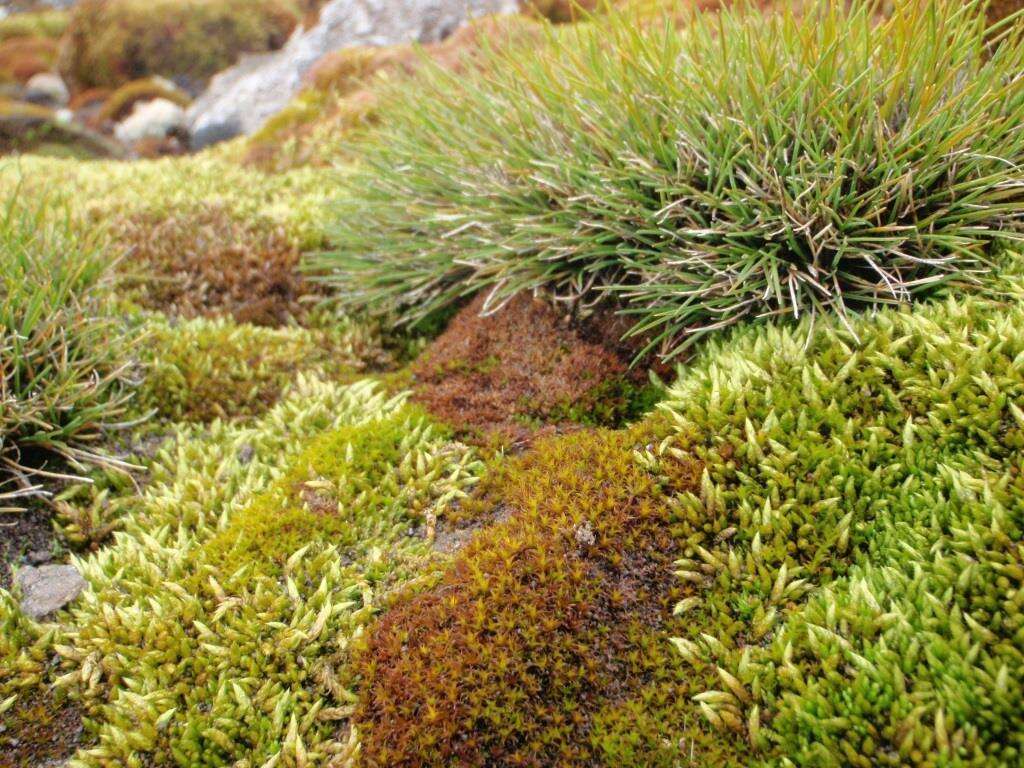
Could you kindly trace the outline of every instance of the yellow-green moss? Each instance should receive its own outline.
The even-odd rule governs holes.
[[[279,481],[242,511],[205,546],[204,557],[227,573],[249,564],[259,573],[277,573],[289,555],[306,545],[315,543],[335,545],[349,558],[365,557],[377,541],[393,539],[393,531],[420,520],[425,507],[432,501],[427,477],[417,478],[414,460],[408,457],[408,447],[426,440],[444,440],[444,431],[432,426],[424,413],[410,406],[382,420],[343,428],[322,436],[297,458]]]
[[[56,40],[62,36],[67,27],[69,20],[69,12],[62,10],[45,10],[40,11],[12,14],[0,20],[0,41],[16,38],[35,37],[43,37]]]
[[[379,365],[385,356],[374,330],[339,316],[322,330],[312,330],[293,326],[274,329],[235,323],[227,319],[199,319],[171,324],[158,319],[151,322],[144,360],[147,369],[136,407],[143,412],[153,412],[162,419],[205,422],[215,419],[238,420],[259,415],[276,403],[282,392],[300,373],[321,375],[337,380],[350,379],[369,365]]]

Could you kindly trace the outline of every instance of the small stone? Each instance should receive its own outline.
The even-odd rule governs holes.
[[[238,455],[238,460],[243,465],[249,464],[255,456],[255,449],[251,444],[247,443],[240,448]]]
[[[575,529],[575,538],[578,544],[585,547],[592,547],[596,542],[596,537],[588,521],[584,521]]]
[[[35,75],[29,79],[25,86],[24,97],[27,102],[58,108],[66,106],[69,101],[69,91],[62,79],[56,74],[43,72]]]
[[[68,565],[59,565],[55,564],[36,567],[29,566],[20,570],[17,575],[17,582],[22,594],[21,608],[25,614],[36,620],[40,620],[69,604],[84,590],[87,584],[75,567]]]
[[[130,116],[115,127],[115,137],[127,145],[147,139],[163,139],[176,134],[184,134],[188,131],[185,113],[181,106],[167,99],[158,98],[153,100],[136,104]]]
[[[40,565],[48,563],[53,559],[52,554],[49,550],[40,549],[29,552],[26,558],[31,565]]]

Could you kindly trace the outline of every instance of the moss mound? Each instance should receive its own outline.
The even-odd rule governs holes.
[[[77,89],[96,87],[114,87],[151,75],[163,75],[192,91],[200,89],[207,78],[234,63],[240,53],[273,50],[283,45],[299,20],[294,5],[286,0],[82,0],[72,10],[69,25],[62,42],[61,73]]]
[[[649,410],[659,393],[649,384],[643,374],[628,369],[628,353],[617,348],[615,330],[574,324],[549,304],[521,295],[491,314],[486,314],[486,296],[480,296],[457,314],[444,333],[429,346],[413,366],[415,398],[432,413],[463,430],[494,433],[507,437],[523,437],[539,424],[568,422],[616,426],[641,416]]]
[[[478,533],[437,587],[389,611],[372,631],[358,667],[367,682],[356,713],[365,766],[672,766],[680,756],[678,744],[668,743],[686,708],[687,677],[662,638],[681,590],[670,574],[678,543],[658,484],[632,459],[632,451],[647,440],[644,433],[594,431],[539,442],[531,452],[488,475],[478,493],[462,506],[463,517],[488,516],[495,505],[506,507],[508,519]],[[681,467],[677,478],[682,486],[696,488],[699,466]]]
[[[67,26],[69,18],[68,12],[61,10],[41,10],[43,11],[26,12],[10,14],[6,18],[0,19],[0,42],[16,38],[33,38],[44,37],[57,41],[62,36]]]
[[[674,422],[663,451],[691,453],[706,465],[700,493],[677,495],[672,504],[685,532],[678,575],[697,588],[676,644],[697,672],[715,670],[721,679],[695,699],[703,718],[726,742],[744,739],[768,765],[784,758],[797,766],[1014,765],[1021,760],[1024,737],[1019,718],[1024,680],[1024,549],[1024,488],[1019,470],[1024,453],[1024,415],[1017,404],[1024,392],[1023,286],[1014,278],[1001,299],[952,302],[915,313],[889,313],[855,324],[859,342],[845,329],[771,331],[718,348],[670,396]]]

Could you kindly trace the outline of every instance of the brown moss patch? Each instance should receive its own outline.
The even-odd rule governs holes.
[[[484,296],[480,296],[457,314],[443,334],[435,340],[413,365],[415,399],[444,421],[468,432],[493,433],[519,440],[541,424],[578,423],[596,425],[617,425],[643,414],[657,396],[639,370],[629,371],[628,358],[616,345],[615,325],[581,327],[562,316],[549,304],[522,294],[494,314],[483,316]]]
[[[672,572],[677,540],[658,485],[632,458],[632,450],[648,438],[644,432],[589,431],[539,442],[530,453],[499,465],[460,513],[469,519],[507,508],[507,521],[487,527],[466,546],[436,588],[392,608],[374,627],[355,663],[364,685],[354,720],[362,737],[363,762],[368,766],[673,766],[686,749],[670,739],[690,695],[686,675],[664,636],[672,620],[672,606],[684,593]],[[699,466],[684,474],[695,488]]]
[[[0,716],[0,768],[34,768],[61,764],[75,753],[79,746],[83,735],[82,717],[78,708],[71,702],[57,699],[49,689],[39,687],[22,693],[12,709]]]
[[[280,229],[260,223],[240,222],[221,210],[212,209],[185,215],[139,216],[128,220],[115,231],[116,242],[126,251],[121,267],[127,274],[126,282],[135,288],[135,297],[141,305],[183,318],[225,316],[259,325],[277,325],[305,315],[318,291],[297,273],[299,250]]]

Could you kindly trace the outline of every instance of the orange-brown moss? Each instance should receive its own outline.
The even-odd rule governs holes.
[[[83,0],[74,7],[62,44],[61,70],[67,80],[78,89],[100,86],[113,87],[151,75],[162,75],[198,90],[209,76],[232,64],[241,53],[271,50],[283,45],[299,20],[294,6],[285,0]]]
[[[482,316],[483,295],[464,308],[413,365],[415,399],[447,423],[465,431],[492,432],[520,439],[538,424],[567,422],[616,425],[638,416],[651,405],[656,394],[639,371],[629,371],[628,357],[615,347],[612,335],[575,326],[548,304],[521,294],[493,315]]]
[[[683,594],[670,566],[677,552],[672,521],[656,481],[632,460],[632,450],[649,438],[644,431],[625,432],[591,431],[539,442],[531,452],[495,468],[461,512],[463,517],[479,517],[504,508],[506,520],[483,530],[466,546],[436,588],[393,607],[374,628],[356,664],[364,685],[355,717],[365,766],[481,766],[673,766],[688,748],[669,739],[690,696],[688,679],[664,638],[674,603]],[[694,489],[700,469],[694,462],[678,475]]]
[[[23,84],[33,76],[40,73],[51,71],[55,68],[58,55],[58,43],[54,40],[42,37],[30,37],[26,38],[14,38],[0,42],[0,75]]]
[[[258,223],[244,223],[215,208],[204,212],[178,216],[139,216],[121,223],[114,233],[116,243],[127,254],[122,264],[130,283],[135,283],[138,302],[143,306],[186,318],[209,316],[230,316],[239,321],[263,325],[274,325],[305,314],[318,291],[296,271],[300,251],[279,229]]]

